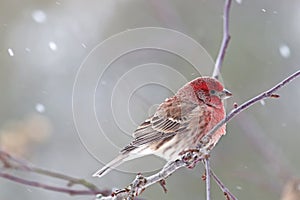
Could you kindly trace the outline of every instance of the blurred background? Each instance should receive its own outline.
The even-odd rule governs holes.
[[[131,0],[67,1],[2,1],[0,8],[0,87],[1,93],[0,114],[0,148],[37,166],[76,177],[83,178],[96,184],[101,188],[122,188],[132,182],[136,172],[142,172],[146,175],[152,174],[165,163],[156,157],[148,157],[127,163],[119,170],[113,171],[101,179],[92,178],[91,174],[117,155],[119,150],[130,142],[130,135],[141,122],[154,111],[157,105],[188,81],[200,75],[210,75],[212,71],[213,61],[217,55],[222,37],[222,19],[223,1],[212,0],[187,1]],[[251,107],[228,124],[227,133],[213,151],[211,161],[213,169],[226,186],[240,199],[281,199],[283,188],[290,180],[300,178],[299,140],[300,106],[300,78],[279,91],[280,99],[267,99]],[[237,0],[232,3],[230,23],[231,42],[226,55],[222,75],[224,84],[234,95],[227,103],[227,110],[232,110],[234,101],[239,104],[267,89],[299,69],[300,57],[300,1],[292,0],[287,2],[262,0],[258,1]],[[201,62],[195,61],[196,67],[180,56],[162,50],[147,48],[134,50],[137,41],[151,41],[151,34],[144,37],[112,37],[122,41],[110,43],[101,43],[115,34],[144,27],[161,27],[178,31],[202,45],[207,52],[201,50],[202,56],[189,51],[192,59],[200,58]],[[203,167],[200,163],[194,170],[181,169],[167,179],[168,194],[164,194],[159,185],[155,185],[147,189],[141,196],[146,199],[205,199],[205,184],[201,179]],[[93,196],[72,196],[26,186],[0,178],[0,199],[93,199]],[[185,52],[190,48],[182,39],[178,40],[171,38],[160,37],[154,41]],[[19,173],[7,170],[16,175],[53,185],[57,184],[63,186],[63,182],[26,173]],[[225,199],[222,193],[214,183],[212,194],[213,199]],[[129,53],[119,53],[120,45],[133,47]],[[299,182],[293,181],[295,188],[299,190]],[[103,58],[101,53],[108,53]]]

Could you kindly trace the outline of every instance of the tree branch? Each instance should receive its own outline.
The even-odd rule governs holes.
[[[100,200],[111,200],[128,199],[132,199],[137,196],[141,194],[146,188],[168,177],[180,168],[187,166],[187,163],[183,160],[185,159],[182,159],[178,160],[166,163],[162,170],[159,172],[155,174],[148,177],[142,177],[139,173],[134,180],[127,188],[114,192],[111,196],[101,197]]]
[[[205,157],[207,158],[203,159],[205,167],[206,177],[205,179],[206,183],[206,200],[210,200],[211,199],[210,196],[210,174],[211,176],[210,170],[211,172],[210,166],[209,157]]]
[[[223,62],[228,45],[231,37],[229,33],[229,17],[231,4],[232,0],[226,0],[225,5],[224,3],[223,18],[223,36],[222,41],[216,61],[212,77],[216,79],[218,79],[220,74]]]
[[[78,190],[61,187],[52,186],[34,181],[28,180],[11,175],[7,173],[0,172],[0,177],[19,183],[49,190],[66,193],[72,195],[95,195],[100,193],[103,195],[107,195],[111,194],[111,190],[101,190],[91,183],[83,179],[79,179],[59,173],[31,166],[25,162],[21,160],[14,157],[8,153],[0,149],[0,160],[3,164],[3,168],[30,172],[67,181],[68,181],[67,187],[68,186],[70,187],[76,184],[81,185],[87,188],[87,190]]]
[[[212,177],[213,177],[215,181],[218,185],[221,190],[222,190],[224,194],[227,198],[227,199],[236,200],[238,199],[225,187],[225,186],[221,181],[211,169],[210,172],[210,173]]]
[[[52,191],[66,193],[70,195],[96,195],[100,193],[104,195],[107,195],[111,193],[111,191],[109,190],[105,191],[95,190],[78,190],[60,187],[53,186],[41,183],[36,181],[32,181],[21,178],[11,175],[7,173],[0,172],[0,177],[22,184],[44,189]]]

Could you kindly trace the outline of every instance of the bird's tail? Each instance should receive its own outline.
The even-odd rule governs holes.
[[[101,177],[107,173],[111,170],[115,168],[120,165],[123,161],[127,160],[129,159],[125,159],[129,157],[129,154],[127,153],[124,154],[121,154],[117,157],[111,161],[102,168],[96,172],[91,176],[96,177]]]

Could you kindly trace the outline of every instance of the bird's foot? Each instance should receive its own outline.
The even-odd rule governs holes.
[[[122,199],[130,200],[134,200],[134,198],[142,193],[145,189],[143,186],[147,183],[147,179],[140,174],[142,173],[139,173],[131,184],[128,186],[126,188],[117,190],[111,194],[112,197],[117,196],[123,196]]]
[[[195,167],[198,161],[199,162],[202,158],[203,160],[203,156],[202,153],[198,150],[200,149],[190,149],[188,150],[183,151],[178,155],[180,155],[182,160],[186,163],[187,168],[191,169]]]

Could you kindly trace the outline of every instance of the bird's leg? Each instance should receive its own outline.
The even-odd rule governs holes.
[[[190,169],[194,168],[197,163],[197,162],[201,160],[202,154],[199,150],[200,149],[190,149],[188,150],[183,151],[178,155],[181,155],[181,159],[185,162],[188,168]]]
[[[187,150],[182,151],[178,154],[181,155],[183,155],[187,153],[197,153],[200,151],[197,149],[189,149]]]

